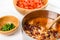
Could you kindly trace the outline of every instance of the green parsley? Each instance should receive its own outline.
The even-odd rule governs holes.
[[[2,31],[8,31],[16,27],[13,25],[15,24],[9,23],[6,24],[2,26]]]

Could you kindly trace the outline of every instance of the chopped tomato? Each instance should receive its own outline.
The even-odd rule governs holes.
[[[41,8],[43,5],[42,0],[18,0],[17,2],[17,6],[23,8],[28,9],[32,9]]]

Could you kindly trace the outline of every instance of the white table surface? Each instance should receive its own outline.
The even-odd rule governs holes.
[[[18,11],[17,12],[13,4],[13,0],[0,0],[0,17],[7,15],[12,15],[18,18],[21,23],[22,21],[23,17],[22,13],[21,15]],[[14,35],[8,36],[0,34],[0,40],[23,40],[22,34],[20,28],[18,30]],[[60,7],[59,3],[60,5],[60,0],[49,0],[48,5],[46,9],[52,11],[60,13]],[[20,25],[19,28],[21,25],[20,23]]]

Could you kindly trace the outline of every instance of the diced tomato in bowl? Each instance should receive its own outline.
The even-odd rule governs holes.
[[[39,10],[40,10],[46,7],[48,2],[48,0],[15,0],[13,1],[14,3],[15,8],[21,13],[24,14],[26,14],[32,11]]]

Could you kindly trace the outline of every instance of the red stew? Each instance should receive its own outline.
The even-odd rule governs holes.
[[[44,5],[43,4],[42,0],[18,0],[17,2],[17,6],[22,8],[29,9],[33,9],[40,8]]]

